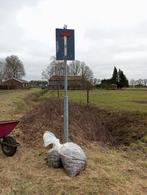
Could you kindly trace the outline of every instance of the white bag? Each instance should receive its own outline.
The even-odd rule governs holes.
[[[57,168],[63,166],[68,176],[75,176],[77,175],[85,168],[87,159],[85,154],[81,147],[74,143],[70,142],[64,144],[60,144],[60,142],[52,132],[46,131],[43,136],[44,146],[46,147],[50,145],[51,143],[53,146],[53,148],[49,150],[48,155],[48,166],[51,167]],[[61,162],[62,160],[62,164]]]
[[[59,152],[62,145],[60,143],[59,139],[56,138],[54,134],[48,131],[46,131],[43,136],[44,146],[46,147],[50,145],[51,144],[54,146],[48,151],[48,155],[47,159],[48,163],[48,166],[54,168],[58,168],[62,167],[62,164],[60,154]]]
[[[66,143],[62,146],[60,150],[60,154],[63,166],[68,176],[74,176],[78,175],[81,171],[85,169],[86,165],[86,163],[87,159],[85,154],[81,148],[81,147],[74,143],[70,142],[69,142],[67,143]]]
[[[55,135],[51,132],[50,131],[46,131],[43,135],[44,147],[46,147],[50,145],[51,144],[53,144],[53,148],[58,150],[59,151],[62,145],[62,143],[61,145],[59,139],[57,139]]]

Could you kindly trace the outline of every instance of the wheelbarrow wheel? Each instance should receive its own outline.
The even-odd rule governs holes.
[[[9,136],[5,138],[4,137],[1,145],[3,153],[7,156],[12,156],[16,153],[17,147],[17,143],[15,139],[13,137]]]

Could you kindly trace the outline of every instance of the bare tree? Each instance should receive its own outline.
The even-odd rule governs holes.
[[[85,62],[82,62],[78,60],[75,61],[70,63],[69,66],[69,71],[70,75],[79,76],[77,75],[82,76],[83,80],[87,80],[91,82],[92,82],[93,78],[93,73],[89,66],[86,65]]]
[[[83,80],[87,80],[91,82],[92,84],[93,74],[93,73],[91,69],[83,62],[77,60],[72,62],[68,65],[67,66],[68,75],[78,76],[82,76]],[[53,57],[51,57],[51,61],[49,65],[42,71],[42,77],[43,79],[47,79],[47,80],[52,76],[54,75],[59,76],[63,76],[64,74],[64,62],[62,61],[56,61],[56,59],[53,55]]]
[[[56,61],[55,57],[53,56],[52,55],[51,60],[50,64],[42,71],[42,78],[47,80],[52,76],[54,75],[59,76],[63,76],[64,74],[64,62],[62,61]]]
[[[53,67],[49,66],[47,66],[46,69],[42,70],[42,79],[48,80],[51,76],[55,74]]]
[[[69,73],[70,75],[74,75],[75,76],[80,75],[81,71],[81,62],[78,60],[76,60],[72,62],[69,64]]]
[[[93,81],[93,85],[99,85],[101,82],[101,80],[96,78],[94,78]]]
[[[147,79],[140,79],[136,80],[132,79],[130,81],[130,85],[133,86],[142,86],[146,87],[147,85]]]
[[[81,64],[81,75],[84,80],[88,80],[88,81],[92,82],[93,78],[93,73],[89,66],[87,66],[83,61]]]
[[[143,79],[144,86],[147,86],[147,79]]]
[[[133,79],[130,80],[130,84],[133,88],[134,87],[136,83],[137,82]]]
[[[6,60],[6,63],[4,67],[4,78],[7,79],[12,78],[21,79],[24,75],[25,77],[25,73],[23,64],[20,59],[16,56],[15,55],[11,55],[11,56],[6,57],[5,62]]]
[[[1,83],[4,77],[4,68],[5,64],[4,60],[1,59],[0,62],[0,83]]]

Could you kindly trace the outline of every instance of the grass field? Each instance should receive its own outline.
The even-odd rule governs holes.
[[[47,167],[44,159],[46,156],[46,151],[43,147],[37,148],[26,146],[23,142],[21,134],[21,129],[17,128],[13,134],[21,144],[15,156],[11,158],[5,157],[0,150],[0,194],[3,195],[76,195],[98,195],[96,194],[105,195],[136,195],[147,194],[147,154],[142,153],[142,151],[129,149],[125,150],[120,148],[111,148],[94,143],[82,147],[83,148],[88,158],[87,169],[75,178],[69,178],[62,169],[52,169]],[[39,102],[46,99],[51,96],[56,96],[57,92],[51,91],[47,92],[36,89],[31,90],[5,91],[0,91],[0,116],[1,120],[14,119],[20,119]],[[112,91],[98,90],[96,91],[92,91],[90,100],[92,104],[94,104],[103,108],[115,110],[117,109],[121,110],[138,111],[146,114],[147,110],[147,103],[145,103],[147,95],[147,91],[141,90],[130,90]],[[86,102],[86,92],[80,91],[69,91],[69,99],[73,101],[84,103]],[[63,96],[62,91],[59,96]],[[42,145],[42,140],[39,141]]]
[[[31,90],[0,90],[0,120],[18,119],[19,118],[23,115],[25,111],[30,109],[29,105],[28,108],[26,104],[23,100],[26,97],[30,94],[31,94],[37,91],[38,90]]]
[[[136,111],[145,112],[147,113],[147,89],[128,89],[124,90],[94,90],[90,91],[90,104],[93,104],[99,107],[107,109],[122,110]],[[86,103],[87,99],[87,93],[88,92],[84,91],[70,90],[68,94],[69,96],[69,100],[72,101],[83,103]],[[48,91],[48,92],[47,94],[46,92],[42,98],[55,97],[59,96],[58,95],[57,91]],[[64,92],[62,91],[60,91],[60,97],[62,97],[64,96]]]

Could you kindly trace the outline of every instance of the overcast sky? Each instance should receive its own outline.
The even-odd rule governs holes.
[[[147,0],[67,0],[0,0],[0,58],[4,58],[9,55],[17,55],[23,62],[25,67],[26,73],[25,79],[29,80],[34,79],[41,79],[41,72],[49,63],[51,56],[55,55],[55,28],[61,28],[67,23],[68,28],[75,29],[75,43],[76,59],[83,61],[92,69],[96,78],[102,79],[111,77],[113,68],[115,66],[123,70],[126,75],[129,79],[147,78]]]

